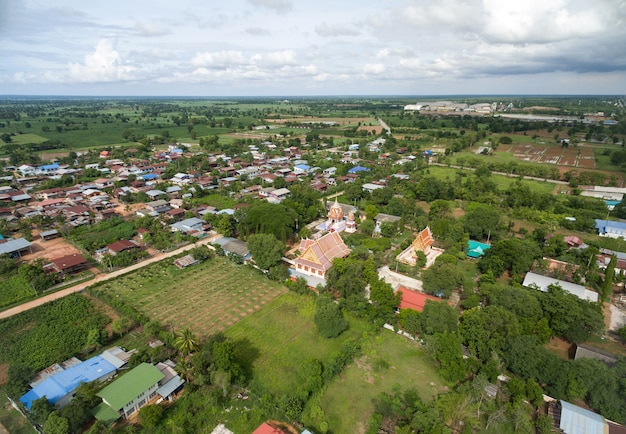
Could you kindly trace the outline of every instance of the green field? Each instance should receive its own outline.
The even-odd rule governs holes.
[[[152,264],[132,273],[95,286],[95,290],[125,303],[148,317],[176,330],[188,327],[201,338],[224,330],[243,318],[258,310],[272,299],[286,291],[285,287],[269,280],[257,272],[245,266],[239,266],[228,260],[218,257],[200,264],[181,270],[174,266],[171,259]]]
[[[333,354],[338,352],[345,341],[349,339],[360,339],[367,326],[360,321],[350,319],[350,329],[335,339],[325,339],[320,336],[312,321],[315,307],[314,298],[288,293],[271,302],[260,311],[234,325],[226,331],[226,335],[238,339],[247,338],[253,347],[259,350],[259,356],[254,365],[255,369],[254,380],[264,389],[276,395],[280,395],[296,389],[298,378],[297,371],[301,362],[310,358],[323,361]]]
[[[333,433],[344,433],[365,432],[367,421],[373,410],[372,399],[384,392],[390,393],[395,386],[403,390],[411,388],[417,389],[422,400],[429,401],[437,394],[447,391],[431,362],[426,359],[422,350],[414,342],[384,329],[379,335],[373,337],[369,340],[362,357],[344,371],[339,378],[332,382],[323,392],[319,404]],[[315,425],[315,421],[304,421]]]
[[[467,176],[472,174],[471,170],[458,169],[439,166],[430,166],[428,169],[429,173],[436,178],[442,180],[447,180],[451,182],[454,182],[457,172]],[[522,180],[522,183],[529,186],[532,191],[539,193],[543,193],[550,194],[554,192],[557,184],[549,182],[529,180]],[[500,190],[506,190],[518,181],[518,177],[509,177],[502,175],[492,174],[492,179]],[[567,188],[567,186],[559,185],[562,188]]]

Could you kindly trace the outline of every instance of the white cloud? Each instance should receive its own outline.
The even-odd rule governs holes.
[[[275,11],[280,13],[284,12],[289,11],[293,8],[292,0],[248,0],[249,3],[253,5],[258,6],[264,7]]]
[[[379,75],[386,71],[386,69],[384,65],[379,63],[375,64],[366,64],[363,69],[364,73],[368,74]]]
[[[172,30],[167,26],[155,23],[138,23],[135,25],[135,29],[140,36],[149,37],[162,36],[167,35],[172,33]]]
[[[284,50],[280,51],[273,52],[257,54],[251,57],[251,62],[256,65],[269,68],[274,68],[281,67],[287,65],[297,65],[296,52],[293,50]]]
[[[324,37],[347,36],[354,36],[359,35],[359,31],[350,26],[340,23],[330,24],[323,22],[315,27],[315,32],[319,35]]]
[[[192,65],[198,67],[222,69],[226,69],[234,65],[240,65],[248,63],[245,57],[241,51],[230,50],[226,51],[197,53],[191,62]]]
[[[70,63],[69,68],[69,79],[81,82],[101,82],[124,81],[131,80],[136,70],[133,66],[124,64],[118,52],[113,47],[113,42],[107,39],[103,39],[97,45],[94,52],[85,56],[83,64],[74,63]]]

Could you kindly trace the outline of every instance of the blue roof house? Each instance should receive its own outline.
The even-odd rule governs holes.
[[[354,174],[360,172],[369,172],[370,170],[371,169],[361,166],[356,166],[347,171],[350,174]]]
[[[626,239],[626,223],[608,220],[604,220],[596,219],[595,221],[598,232],[600,236],[612,238],[619,238]]]
[[[57,171],[60,167],[58,164],[54,163],[55,164],[43,165],[38,167],[38,171],[41,173],[53,173]]]
[[[294,166],[293,172],[296,174],[308,173],[308,172],[311,168],[311,166],[305,164],[301,164]]]
[[[113,376],[116,372],[116,367],[101,356],[96,356],[55,374],[42,381],[21,397],[18,399],[30,410],[32,402],[45,396],[49,402],[58,408],[62,408],[70,403],[73,396],[73,392],[83,383],[87,383],[95,381],[103,381]]]

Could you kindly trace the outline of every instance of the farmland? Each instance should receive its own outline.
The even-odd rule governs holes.
[[[95,286],[95,291],[116,299],[134,308],[146,316],[174,329],[189,328],[200,337],[204,338],[219,331],[224,330],[243,318],[258,310],[272,299],[286,291],[283,286],[267,279],[253,270],[219,258],[179,271],[170,260],[162,261],[145,267],[138,271]]]

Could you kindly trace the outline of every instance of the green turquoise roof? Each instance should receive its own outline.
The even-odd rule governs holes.
[[[161,380],[165,376],[154,365],[147,363],[142,363],[100,391],[97,395],[103,399],[111,408],[118,411],[142,393]]]
[[[121,415],[103,402],[98,405],[98,406],[91,410],[91,414],[98,420],[102,422],[108,426],[121,417]]]

